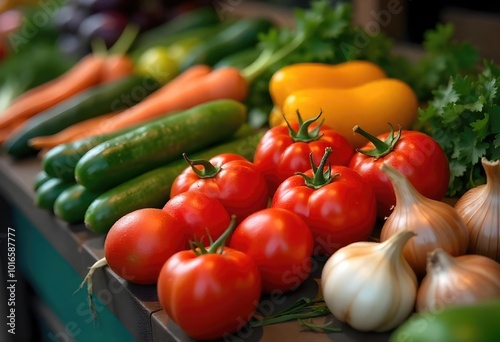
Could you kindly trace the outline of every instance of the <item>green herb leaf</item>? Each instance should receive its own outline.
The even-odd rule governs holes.
[[[492,63],[485,63],[485,68],[480,74],[464,76],[455,75],[446,86],[442,86],[437,89],[427,108],[419,110],[419,121],[423,131],[435,138],[447,155],[450,165],[450,181],[448,189],[448,196],[460,196],[469,189],[485,182],[485,175],[480,161],[483,156],[491,160],[500,159],[500,99],[497,95],[497,86],[500,80],[500,69]]]

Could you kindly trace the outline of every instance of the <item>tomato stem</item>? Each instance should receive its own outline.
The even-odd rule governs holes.
[[[200,159],[194,160],[189,159],[186,153],[183,153],[182,156],[191,167],[193,171],[198,177],[203,179],[206,178],[212,178],[214,177],[220,172],[221,168],[217,167],[212,164],[207,160]],[[202,169],[197,168],[196,165],[198,165],[202,166]]]
[[[236,226],[236,215],[231,215],[231,219],[230,223],[228,227],[222,235],[212,244],[211,245],[207,252],[208,253],[217,253],[221,254],[223,253],[223,249],[228,238],[232,233]]]
[[[206,248],[204,244],[200,241],[189,241],[190,248],[195,254],[196,256],[200,256],[206,254],[216,254],[214,253],[223,254],[223,249],[228,238],[233,231],[236,225],[236,215],[232,215],[230,223],[228,227],[222,235],[213,243],[212,237],[208,234],[210,241],[210,246],[208,250]]]
[[[308,154],[313,172],[313,177],[308,176],[304,173],[298,172],[295,174],[302,176],[304,179],[306,187],[307,186],[314,189],[318,189],[330,183],[340,175],[338,173],[331,175],[331,164],[329,163],[328,167],[325,171],[324,168],[329,156],[332,151],[331,147],[326,147],[325,152],[319,165],[320,166],[315,165],[313,160],[312,153]]]
[[[292,128],[290,124],[286,118],[284,114],[283,115],[284,120],[287,124],[290,136],[294,142],[309,142],[314,141],[319,139],[324,135],[319,133],[321,127],[324,122],[324,119],[319,123],[317,127],[310,131],[309,130],[310,125],[317,121],[320,117],[322,115],[322,111],[315,117],[309,119],[304,122],[301,116],[299,110],[296,111],[299,125],[299,129],[296,131]]]
[[[388,154],[394,149],[395,145],[399,140],[401,136],[402,131],[400,125],[399,128],[398,133],[395,137],[394,133],[394,129],[391,123],[388,123],[390,128],[390,132],[386,139],[383,141],[377,137],[367,132],[362,129],[357,125],[353,127],[353,132],[361,135],[370,141],[374,145],[374,149],[364,150],[356,149],[356,151],[365,155],[370,156],[375,158],[375,160]]]

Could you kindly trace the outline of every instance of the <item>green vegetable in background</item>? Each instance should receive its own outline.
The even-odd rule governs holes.
[[[372,61],[382,67],[389,77],[398,78],[409,84],[416,93],[420,101],[424,102],[432,98],[432,91],[448,82],[450,75],[467,74],[474,72],[480,59],[476,49],[466,42],[457,42],[452,39],[454,28],[451,24],[437,25],[435,29],[426,31],[421,57],[414,61],[405,56],[396,54],[393,47],[393,41],[384,34],[370,34],[361,27],[352,24],[353,15],[352,6],[348,3],[339,3],[332,5],[327,1],[313,1],[310,9],[296,9],[294,16],[296,30],[285,27],[273,29],[265,34],[261,34],[258,48],[261,50],[281,48],[292,41],[314,23],[315,17],[321,17],[322,21],[299,47],[290,52],[287,56],[274,63],[263,73],[257,76],[250,85],[251,96],[246,102],[251,119],[254,115],[267,116],[272,108],[272,102],[268,90],[269,80],[276,71],[286,65],[297,63],[316,62],[334,64],[357,59]]]
[[[478,304],[455,307],[449,307],[437,312],[423,313],[412,316],[394,331],[390,337],[390,342],[467,342],[471,341],[478,342],[492,342],[497,341],[500,336],[500,326],[499,322],[500,312],[500,299]]]
[[[457,42],[453,40],[454,26],[449,23],[447,24],[438,24],[435,29],[426,31],[424,36],[423,49],[424,54],[413,66],[405,76],[396,72],[395,74],[401,78],[406,78],[408,82],[416,92],[418,97],[422,102],[432,98],[432,92],[441,85],[448,83],[450,76],[468,74],[473,73],[477,68],[477,64],[480,60],[477,50],[470,44],[466,42]]]
[[[431,135],[443,148],[448,157],[450,164],[450,181],[448,191],[449,196],[459,196],[469,189],[485,182],[485,174],[480,162],[483,156],[491,160],[500,159],[500,95],[498,89],[500,82],[500,67],[496,66],[491,63],[485,63],[485,68],[480,74],[473,76],[453,76],[446,86],[439,87],[434,93],[434,97],[429,103],[428,107],[419,109],[419,129]]]

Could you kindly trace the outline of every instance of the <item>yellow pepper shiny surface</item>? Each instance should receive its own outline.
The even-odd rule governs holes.
[[[277,71],[270,80],[269,87],[270,94],[274,104],[281,110],[286,98],[292,93],[299,90],[311,88],[348,88],[356,86],[378,79],[387,77],[384,71],[377,65],[368,61],[355,60],[337,64],[311,63],[299,63],[286,66]]]
[[[400,80],[385,78],[366,83],[356,87],[340,89],[336,88],[313,88],[296,91],[287,97],[283,105],[283,112],[286,119],[291,122],[297,119],[296,113],[298,109],[304,120],[317,116],[319,112],[323,111],[324,124],[344,135],[355,148],[363,147],[368,141],[360,135],[354,134],[353,127],[357,125],[375,135],[387,132],[389,122],[397,129],[399,125],[404,129],[409,129],[416,120],[418,112],[418,101],[416,95],[410,86]],[[269,118],[276,125],[285,123],[282,116],[278,121],[279,112],[276,108]]]

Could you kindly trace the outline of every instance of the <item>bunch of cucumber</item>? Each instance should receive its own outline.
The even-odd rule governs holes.
[[[220,153],[237,153],[251,159],[261,134],[247,125],[247,109],[243,104],[232,100],[219,100],[204,104],[132,127],[108,134],[96,136],[57,146],[48,151],[42,159],[43,170],[35,182],[36,204],[41,208],[53,211],[61,220],[71,223],[84,223],[90,229],[99,233],[106,233],[114,222],[124,215],[136,209],[148,207],[161,207],[169,198],[170,187],[176,176],[188,166],[181,155],[186,152],[190,157],[208,159]],[[194,37],[200,38],[199,42],[191,47],[178,66],[178,73],[196,64],[205,64],[215,67],[218,62],[240,51],[250,52],[241,63],[250,63],[256,56],[255,50],[259,34],[273,28],[273,22],[263,18],[251,18],[221,21],[205,8],[193,10],[139,37],[132,47],[130,54],[135,61],[148,49],[156,47],[179,47]],[[82,119],[105,114],[121,95],[140,86],[146,79],[142,76],[131,76],[122,82],[97,88],[50,111],[25,128],[7,148],[8,153],[15,157],[23,157],[37,152],[28,145],[28,141],[35,136],[52,134]],[[145,96],[161,87],[148,79],[149,84],[155,84]],[[234,65],[230,60],[223,65]]]
[[[70,223],[85,222],[86,226],[94,232],[106,233],[115,221],[127,213],[140,208],[151,207],[161,207],[169,199],[170,187],[177,175],[188,166],[182,157],[182,153],[186,153],[191,157],[208,159],[220,153],[238,153],[251,159],[260,134],[245,124],[247,109],[242,103],[232,100],[216,100],[179,112],[115,133],[57,146],[45,155],[42,162],[43,168],[35,183],[36,203],[40,208],[53,211],[58,218]]]

